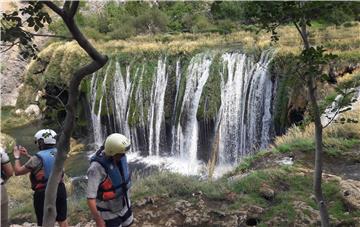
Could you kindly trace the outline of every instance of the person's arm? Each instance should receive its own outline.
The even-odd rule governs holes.
[[[5,176],[7,179],[11,177],[13,174],[13,170],[8,154],[4,151],[6,150],[1,149],[0,153],[1,157],[1,170],[4,175],[5,173]]]
[[[19,148],[18,146],[14,146],[14,148],[13,152],[15,161],[14,166],[15,175],[17,176],[26,174],[30,172],[32,170],[28,168],[24,165],[21,165],[20,161],[20,157],[22,154],[27,156],[29,156],[25,154],[28,154],[25,148],[21,147]]]
[[[103,219],[98,211],[96,207],[96,199],[88,198],[87,201],[87,203],[93,218],[94,218],[97,227],[105,227],[105,223]]]
[[[87,172],[88,181],[87,186],[87,203],[91,213],[97,225],[97,227],[105,227],[105,223],[98,210],[97,211],[96,203],[97,191],[100,183],[103,179],[105,175],[105,173],[102,167],[96,162],[92,162]]]
[[[14,173],[11,163],[9,162],[10,163],[3,164],[1,167],[7,178],[7,179],[11,177],[11,175],[12,177]]]

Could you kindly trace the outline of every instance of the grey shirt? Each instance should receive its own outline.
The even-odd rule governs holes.
[[[30,169],[32,173],[36,172],[41,169],[42,165],[42,161],[41,160],[38,156],[34,155],[35,156],[31,156],[31,158],[23,165],[27,168]]]
[[[87,190],[87,198],[92,199],[96,198],[99,185],[104,181],[107,175],[104,168],[97,162],[91,162],[90,166],[87,172],[88,179]],[[104,220],[108,220],[116,218],[120,216],[124,216],[128,209],[126,204],[123,198],[117,198],[107,201],[103,201],[96,199],[96,205],[100,208],[108,210],[106,211],[101,211],[100,214]],[[128,199],[130,197],[128,192]],[[130,204],[130,199],[129,200],[129,206]]]

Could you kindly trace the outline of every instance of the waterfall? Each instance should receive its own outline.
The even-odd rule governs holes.
[[[172,140],[171,155],[173,155],[175,154],[176,144],[178,144],[176,140],[176,126],[177,128],[176,122],[178,102],[179,89],[181,80],[180,64],[180,60],[178,59],[176,63],[176,69],[175,73],[176,81],[176,92],[174,102],[174,106],[172,116],[172,124],[173,122],[172,129]]]
[[[216,132],[218,157],[218,166],[232,166],[240,161],[242,157],[251,153],[260,148],[265,148],[271,142],[273,99],[276,87],[272,81],[267,69],[273,55],[273,51],[264,51],[258,61],[245,54],[237,52],[228,52],[220,54],[213,53],[198,53],[188,61],[184,58],[177,58],[175,62],[167,57],[161,56],[154,62],[148,60],[125,63],[116,62],[110,66],[115,68],[113,77],[108,76],[108,68],[102,81],[100,76],[93,75],[91,81],[90,100],[95,143],[101,144],[103,140],[103,132],[105,127],[100,123],[109,124],[116,132],[123,133],[132,140],[132,157],[142,157],[143,161],[153,164],[165,160],[172,163],[168,167],[187,174],[198,174],[202,166],[210,155],[206,154],[208,148],[202,145],[208,143],[210,148],[214,139],[212,135]],[[107,78],[113,78],[111,90],[107,92],[106,106],[101,109],[106,87]],[[197,114],[206,116],[210,108],[212,112],[211,119],[197,119]],[[101,119],[102,109],[107,111],[107,118]],[[208,89],[214,90],[215,86],[219,94],[210,94]],[[214,106],[214,96],[217,100]]]
[[[99,75],[93,74],[91,82],[91,92],[90,90],[91,96],[90,98],[91,108],[92,126],[93,130],[94,144],[99,147],[103,144],[104,137],[103,132],[104,130],[101,124],[101,120],[102,104],[104,96],[106,92],[106,82],[108,74],[108,71],[110,67],[110,63],[109,66],[106,70],[101,86],[101,94],[98,94],[98,85]],[[96,114],[95,110],[96,111],[97,95],[101,95],[99,99],[99,102],[97,107],[98,109]]]
[[[196,116],[199,105],[200,100],[205,83],[206,83],[210,73],[210,66],[212,61],[212,57],[207,54],[197,54],[191,61],[187,71],[186,85],[184,93],[183,100],[180,113],[180,120],[177,127],[176,144],[175,146],[176,152],[181,158],[189,161],[189,168],[196,166],[197,160],[198,125]],[[181,122],[183,119],[183,123]]]
[[[121,133],[129,137],[130,137],[130,132],[127,119],[128,103],[131,89],[130,72],[130,66],[126,66],[126,77],[124,78],[121,72],[120,64],[116,61],[115,68],[115,74],[113,86],[114,86],[113,91],[115,115],[118,128],[117,132]]]
[[[219,127],[219,158],[220,164],[236,163],[245,155],[255,149],[260,147],[264,147],[268,144],[270,131],[271,119],[272,81],[267,72],[267,67],[270,61],[271,52],[264,52],[259,62],[255,63],[244,54],[236,53],[227,53],[222,56],[223,62],[223,69],[221,73],[221,104],[216,126]]]
[[[152,87],[151,96],[151,101],[149,113],[148,117],[149,123],[149,155],[155,155],[159,156],[160,152],[160,145],[161,127],[164,120],[164,102],[165,92],[167,84],[166,63],[166,58],[160,58],[158,61],[156,73],[155,73]]]

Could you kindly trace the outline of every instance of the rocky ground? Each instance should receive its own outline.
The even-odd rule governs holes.
[[[288,202],[294,209],[294,217],[291,219],[284,215],[273,215],[269,218],[264,218],[269,215],[269,212],[272,206],[276,206],[281,195],[287,192],[292,192],[292,182],[289,182],[285,179],[274,177],[276,184],[271,183],[271,181],[261,183],[257,190],[255,185],[253,186],[261,198],[266,202],[266,206],[262,206],[256,203],[252,204],[247,203],[241,204],[234,210],[234,206],[242,197],[246,196],[246,192],[227,191],[222,198],[213,198],[200,190],[191,193],[182,197],[171,193],[166,193],[157,195],[141,197],[134,202],[133,207],[135,218],[134,226],[300,226],[320,226],[320,221],[319,212],[300,197]],[[230,176],[222,183],[229,184],[240,182],[259,169],[273,171],[277,168],[282,168],[286,165],[292,165],[292,170],[288,173],[299,179],[306,177],[311,179],[313,172],[310,163],[308,166],[301,164],[307,161],[307,155],[302,153],[294,152],[289,156],[289,154],[270,154],[256,160],[251,166],[249,171]],[[338,168],[338,171],[331,172],[334,168],[334,163],[325,165],[326,172],[324,178],[324,183],[335,182],[340,188],[336,196],[339,196],[339,201],[330,201],[329,209],[333,209],[333,203],[341,202],[342,206],[346,207],[342,215],[345,217],[360,211],[360,182],[356,175],[352,175],[348,173],[348,169]],[[360,216],[346,219],[340,219],[332,216],[331,218],[333,226],[360,226]],[[360,150],[353,150],[347,154],[338,158],[339,165],[342,166],[346,161],[341,159],[349,156],[348,163],[355,162],[360,155]],[[83,226],[90,227],[95,226],[94,222],[85,220],[75,226]],[[34,226],[34,224],[26,223],[22,225],[12,225],[12,227],[25,226]],[[310,200],[314,200],[314,196],[310,194]]]

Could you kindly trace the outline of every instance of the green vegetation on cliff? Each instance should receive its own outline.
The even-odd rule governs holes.
[[[153,35],[142,35],[133,37],[126,40],[92,41],[99,50],[110,56],[111,62],[96,74],[103,78],[108,71],[108,77],[106,82],[107,92],[112,89],[115,72],[115,64],[119,63],[122,77],[126,78],[126,68],[129,66],[132,84],[135,84],[130,101],[129,125],[138,125],[141,112],[135,97],[136,91],[140,85],[143,93],[144,101],[143,116],[148,116],[149,99],[158,60],[165,57],[167,61],[168,81],[165,99],[165,118],[169,119],[173,112],[176,87],[175,69],[177,59],[180,59],[182,76],[179,88],[177,114],[180,110],[182,97],[185,87],[187,69],[190,59],[200,52],[211,51],[214,56],[209,78],[204,88],[197,115],[198,119],[210,119],[215,117],[220,105],[220,79],[221,63],[220,54],[229,51],[241,51],[257,58],[261,51],[270,47],[269,34],[262,32],[258,33],[242,30],[228,34],[208,33],[195,34],[185,33],[174,35],[161,34]],[[38,91],[44,91],[46,86],[66,91],[70,74],[78,67],[89,60],[75,42],[57,42],[49,45],[40,53],[38,61],[32,61],[28,67],[25,79],[25,83],[21,90],[16,107],[25,108],[34,101]],[[286,35],[287,39],[282,39],[274,46],[277,50],[274,59],[271,64],[271,72],[278,85],[278,91],[274,109],[276,130],[280,134],[292,121],[289,112],[305,111],[306,105],[306,94],[298,86],[298,80],[295,75],[296,67],[295,55],[300,52],[300,38],[295,35],[296,29],[290,26],[285,26],[278,30],[281,36]],[[311,31],[311,41],[317,43],[321,41],[330,51],[339,55],[340,59],[334,64],[335,70],[342,70],[347,66],[360,61],[359,42],[356,35],[360,25],[355,23],[352,27],[340,26],[315,27]],[[57,104],[57,108],[46,108],[46,115],[53,119],[63,116],[63,106]],[[81,91],[88,96],[90,89],[90,78],[82,82]],[[97,99],[95,108],[96,112],[101,95],[101,86],[97,86]],[[113,106],[103,102],[102,113],[106,113],[106,107],[112,112]],[[43,100],[40,102],[41,110],[50,105]],[[113,97],[106,95],[107,99],[111,101]]]

